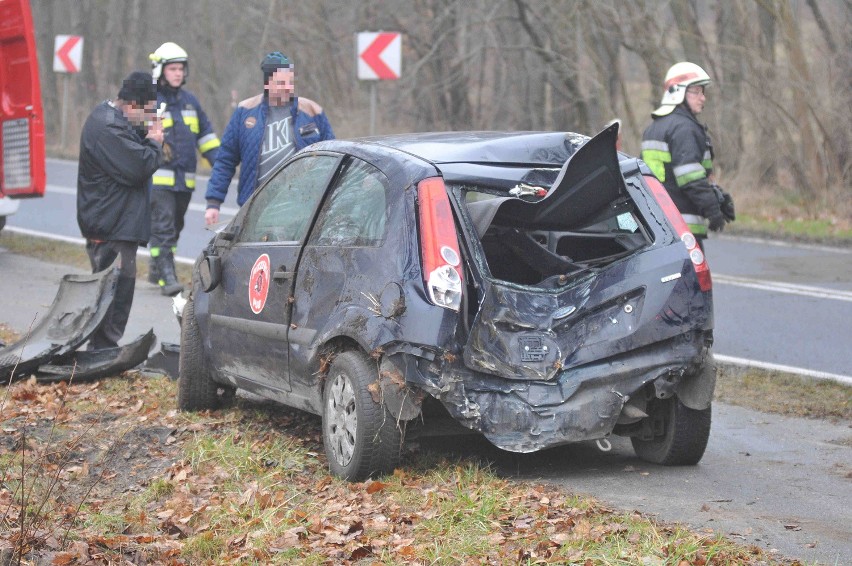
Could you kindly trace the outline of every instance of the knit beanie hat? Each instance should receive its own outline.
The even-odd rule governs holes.
[[[292,69],[293,65],[287,56],[280,52],[276,51],[270,53],[265,56],[261,63],[261,70],[263,71],[264,81],[265,86],[274,72],[282,68],[288,68]]]
[[[118,93],[118,98],[127,102],[131,102],[143,106],[151,100],[156,100],[157,96],[156,88],[151,74],[143,71],[134,71],[124,79],[122,86]]]

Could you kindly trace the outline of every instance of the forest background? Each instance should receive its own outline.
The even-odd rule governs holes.
[[[262,91],[261,57],[271,50],[281,50],[295,62],[297,94],[318,101],[325,109],[339,138],[369,135],[371,83],[356,78],[355,33],[362,31],[402,32],[402,77],[377,84],[378,106],[375,133],[460,130],[568,130],[593,135],[616,116],[623,121],[623,150],[638,156],[642,131],[661,97],[664,74],[670,65],[684,59],[703,66],[713,78],[702,120],[708,124],[714,142],[718,180],[737,199],[738,209],[771,222],[792,215],[818,220],[852,231],[852,0],[729,0],[717,2],[690,0],[382,0],[293,2],[281,0],[199,0],[192,2],[154,0],[33,1],[49,154],[76,159],[80,128],[93,105],[116,95],[121,79],[133,69],[149,69],[148,54],[165,41],[174,41],[188,51],[191,65],[186,87],[198,96],[220,136],[236,103]],[[82,71],[75,75],[57,74],[51,69],[56,34],[84,36]],[[64,141],[61,130],[62,114],[66,115]]]

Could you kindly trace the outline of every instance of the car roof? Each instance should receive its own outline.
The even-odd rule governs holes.
[[[520,183],[529,183],[539,186],[549,186],[556,174],[578,149],[591,139],[587,136],[570,132],[556,132],[455,131],[443,132],[409,133],[320,142],[309,147],[314,151],[341,151],[371,162],[382,170],[391,178],[404,185],[416,182],[423,178],[439,174],[449,183],[471,186],[481,186],[499,190],[508,190]]]
[[[569,132],[518,132],[470,131],[468,132],[437,132],[400,134],[356,139],[352,141],[360,143],[382,145],[402,151],[436,164],[463,163],[492,164],[524,166],[553,166],[560,167],[589,137]]]

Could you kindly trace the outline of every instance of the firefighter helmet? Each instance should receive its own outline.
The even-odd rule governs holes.
[[[170,63],[184,63],[184,83],[189,73],[188,58],[187,52],[177,44],[172,42],[166,42],[149,55],[152,65],[152,75],[155,82],[159,81],[164,66]]]
[[[702,86],[710,84],[710,78],[704,69],[694,63],[686,62],[680,62],[673,65],[666,74],[664,87],[665,89],[661,102],[661,106],[655,110],[652,114],[656,116],[663,116],[672,112],[677,105],[681,104],[684,100],[687,87],[693,85],[700,85]]]

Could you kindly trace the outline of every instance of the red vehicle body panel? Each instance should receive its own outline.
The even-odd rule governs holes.
[[[0,0],[0,119],[2,127],[0,134],[0,193],[13,198],[39,197],[44,194],[46,181],[45,174],[45,153],[44,122],[34,30],[29,0]]]

